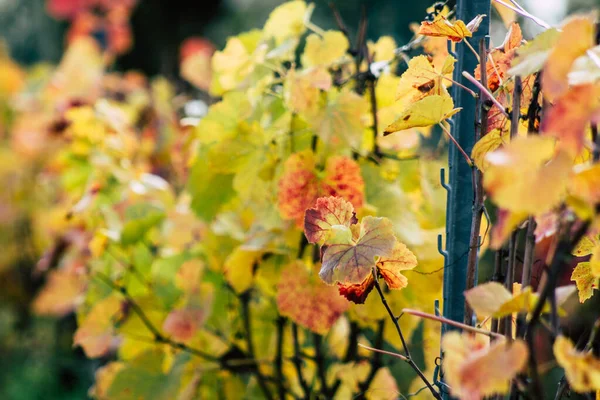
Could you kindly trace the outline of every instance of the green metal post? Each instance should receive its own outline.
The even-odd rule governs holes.
[[[461,322],[464,318],[464,292],[466,284],[467,262],[474,197],[472,182],[471,168],[456,147],[450,142],[449,147],[449,183],[441,182],[447,190],[446,243],[446,250],[440,249],[445,258],[443,315],[447,318]],[[452,91],[455,107],[462,107],[462,111],[455,116],[451,122],[451,132],[463,149],[470,155],[475,141],[476,117],[476,100],[464,89],[454,85]],[[466,23],[479,15],[487,15],[477,30],[469,40],[473,48],[478,49],[480,40],[489,36],[489,19],[491,8],[491,0],[457,0],[456,17]],[[478,62],[472,51],[463,43],[457,43],[456,48],[456,59],[454,80],[477,91],[462,75],[463,70],[473,74]],[[441,177],[444,181],[444,170]]]

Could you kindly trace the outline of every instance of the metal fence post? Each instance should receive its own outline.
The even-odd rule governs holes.
[[[467,262],[474,196],[471,175],[471,169],[455,146],[449,143],[449,183],[445,182],[445,171],[441,172],[442,185],[447,189],[446,250],[439,244],[439,250],[444,255],[445,265],[443,293],[443,315],[447,318],[461,322],[464,318],[464,292],[466,285]],[[463,149],[470,154],[475,140],[475,114],[476,100],[468,93],[454,84],[452,91],[455,106],[464,108],[451,120],[451,132]],[[489,21],[491,9],[491,0],[457,0],[456,17],[466,23],[478,15],[485,13],[486,17],[469,42],[477,49],[481,39],[489,35]],[[464,43],[457,43],[456,54],[457,61],[455,65],[454,80],[477,91],[462,75],[463,70],[473,74],[478,62],[475,56]],[[450,398],[445,393],[444,398]],[[448,330],[445,326],[443,331]]]

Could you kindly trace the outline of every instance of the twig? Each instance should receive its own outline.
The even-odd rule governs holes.
[[[376,351],[370,363],[370,370],[369,374],[365,380],[359,384],[360,392],[363,393],[367,391],[372,383],[377,373],[383,365],[382,356],[380,355],[386,353],[378,352]],[[374,343],[375,347],[379,349],[383,347],[384,341],[384,336],[385,320],[383,319],[378,322],[377,336]],[[358,344],[362,347],[366,348],[368,347]]]
[[[591,126],[592,138],[593,145],[592,156],[593,161],[596,162],[600,161],[600,136],[598,133],[598,128],[597,124],[592,124]]]
[[[154,342],[166,344],[173,348],[178,349],[212,362],[221,362],[219,358],[195,348],[193,348],[183,343],[174,341],[161,333],[152,323],[143,310],[135,300],[131,297],[126,288],[117,284],[104,274],[100,272],[95,272],[95,276],[108,286],[123,296],[131,309],[140,319],[145,327],[152,334]]]
[[[371,113],[373,121],[372,129],[373,133],[373,153],[377,158],[380,154],[379,147],[377,143],[378,133],[378,115],[377,117],[378,110],[376,94],[376,77],[372,76],[368,79],[369,98],[370,96]]]
[[[471,332],[484,335],[489,337],[498,339],[503,338],[503,335],[468,325],[439,316],[411,309],[403,309],[402,311],[403,313],[419,317],[433,320],[449,325],[455,326]]]
[[[280,399],[285,399],[285,395],[286,391],[285,386],[285,377],[283,373],[283,355],[284,335],[284,331],[287,320],[285,317],[279,316],[276,321],[277,327],[277,343],[275,363],[275,372],[276,382],[278,389],[278,394]]]
[[[366,349],[380,354],[384,354],[392,356],[400,359],[404,361],[408,362],[409,359],[405,356],[401,354],[383,350],[376,348],[370,347],[359,343],[358,345],[361,347]]]
[[[444,126],[443,122],[442,122],[438,124],[441,128],[462,154],[469,166],[473,167],[474,164],[469,156],[457,141],[447,127]]]
[[[589,221],[584,222],[580,222],[580,226],[571,234],[572,223],[565,224],[560,231],[560,239],[557,245],[547,276],[546,283],[538,297],[538,300],[532,313],[526,329],[525,337],[527,341],[529,349],[529,365],[531,376],[531,385],[530,390],[533,397],[537,399],[543,399],[543,393],[542,386],[537,369],[534,340],[536,327],[539,323],[544,306],[551,292],[555,291],[560,270],[572,258],[571,252],[574,247],[585,234],[589,226]]]
[[[294,347],[294,356],[293,361],[296,371],[299,383],[303,390],[305,399],[309,399],[310,397],[311,390],[303,376],[302,367],[302,360],[299,342],[298,330],[298,326],[296,323],[292,323],[292,331]]]
[[[486,96],[489,100],[493,102],[495,106],[499,109],[506,118],[510,118],[510,117],[506,110],[498,101],[489,90],[485,87],[478,81],[472,75],[463,70],[462,75],[480,90],[482,94]]]
[[[377,271],[374,267],[372,271],[375,286],[382,302],[394,324],[401,341],[405,355],[407,359],[406,361],[412,368],[426,385],[432,394],[436,399],[441,400],[442,398],[412,359],[411,355],[398,321],[388,304],[384,294],[379,283],[379,279]]]
[[[327,398],[331,397],[327,383],[326,375],[326,371],[325,356],[322,349],[323,343],[323,337],[317,333],[313,333],[313,343],[315,350],[315,359],[317,370],[318,377],[320,381],[321,385],[321,393],[325,395]]]
[[[541,27],[546,29],[550,29],[551,25],[542,20],[526,11],[522,6],[515,7],[510,5],[500,0],[492,0],[503,6],[512,10],[518,14],[526,18],[530,19]],[[512,0],[510,1],[517,6],[517,3]]]
[[[520,111],[522,88],[522,82],[520,76],[516,76],[514,81],[513,100],[511,115],[511,122],[510,135],[511,139],[517,136],[520,117]]]
[[[247,291],[239,296],[241,305],[241,315],[246,337],[247,350],[250,358],[255,359],[254,343],[252,333],[250,309],[250,304],[251,292]],[[259,366],[256,364],[256,375],[257,381],[266,399],[273,399],[272,395],[265,378],[261,372]]]
[[[484,203],[483,174],[477,169],[473,169],[473,184],[474,196],[468,259],[467,262],[467,273],[466,290],[473,288],[475,284],[479,250],[481,224],[483,215]],[[478,128],[475,132],[475,142],[479,141],[487,133],[488,127],[488,109],[480,96],[478,100],[479,104],[479,115]],[[473,315],[473,311],[465,301],[465,315],[464,322],[468,325],[472,325]],[[481,82],[483,87],[487,87],[487,72],[485,62],[480,65]],[[480,58],[485,60],[487,52],[485,39],[481,39],[479,46]]]

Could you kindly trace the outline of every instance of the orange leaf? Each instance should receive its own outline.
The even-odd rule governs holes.
[[[495,48],[489,53],[489,57],[486,63],[487,84],[491,91],[496,91],[503,81],[506,80],[512,62],[516,53],[516,48],[520,46],[523,38],[520,26],[517,22],[513,22],[510,26],[503,45],[499,48]],[[481,80],[480,66],[479,64],[474,72],[475,79]]]
[[[406,277],[400,273],[401,271],[414,269],[417,265],[417,260],[414,254],[402,243],[396,241],[391,256],[387,257],[382,257],[377,263],[378,271],[384,279],[390,289],[402,289],[408,285],[408,281]]]
[[[544,118],[541,125],[541,130],[543,134],[560,139],[559,146],[567,151],[573,156],[578,155],[583,149],[587,126],[594,115],[600,107],[600,87],[592,84],[571,87],[566,93],[557,99],[554,105],[544,114]]]
[[[426,36],[441,37],[445,37],[455,42],[459,42],[468,37],[472,37],[472,34],[462,20],[458,20],[454,23],[447,20],[445,16],[438,14],[433,21],[422,21],[418,34]]]
[[[341,156],[336,156],[328,158],[325,169],[325,176],[321,183],[319,196],[335,196],[342,197],[351,203],[355,209],[362,207],[364,200],[364,192],[365,184],[361,175],[360,166],[353,160],[347,157]]]
[[[193,338],[198,329],[203,319],[203,311],[198,309],[183,309],[171,311],[165,320],[163,326],[163,331],[177,341],[184,342],[188,341]]]
[[[361,283],[355,284],[346,284],[338,283],[339,294],[343,296],[347,299],[357,304],[364,304],[367,297],[374,287],[374,280],[372,274],[369,274]]]
[[[568,86],[567,76],[574,61],[580,56],[585,54],[587,50],[594,46],[594,41],[595,25],[592,18],[585,16],[577,16],[569,19],[563,26],[562,31],[558,39],[550,53],[542,73],[542,86],[544,89],[544,95],[551,101],[562,94],[567,90]]]
[[[296,261],[284,269],[277,287],[277,305],[280,313],[288,317],[298,324],[318,334],[326,334],[336,321],[347,308],[349,304],[343,297],[339,296],[336,289],[326,285],[314,276],[311,275],[305,265],[300,261]]]

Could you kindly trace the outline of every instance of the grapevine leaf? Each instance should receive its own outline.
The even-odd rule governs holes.
[[[555,137],[559,139],[558,145],[574,157],[578,155],[583,149],[586,136],[586,129],[591,119],[600,107],[600,87],[593,84],[588,84],[570,88],[562,95],[558,97],[554,104],[544,116],[541,126],[541,130],[544,135]]]
[[[594,290],[598,290],[600,278],[593,276],[592,273],[591,262],[580,262],[574,269],[571,276],[571,281],[577,282],[576,283],[579,295],[579,299],[581,303],[582,303],[591,298],[594,294]]]
[[[455,59],[451,56],[447,57],[441,70],[437,70],[427,56],[423,55],[412,58],[409,62],[408,68],[401,76],[396,92],[396,98],[403,108],[429,95],[442,95],[447,94],[444,77],[451,77],[454,67]]]
[[[513,60],[516,54],[517,49],[521,44],[523,38],[521,28],[517,22],[513,22],[510,26],[504,42],[503,46],[493,49],[489,54],[488,60],[486,62],[486,70],[488,87],[494,93],[506,79]],[[481,69],[479,64],[474,71],[475,79],[481,80]]]
[[[447,93],[443,95],[432,95],[424,98],[412,104],[398,117],[396,121],[387,127],[384,132],[385,135],[415,127],[428,127],[439,123],[449,118],[460,110],[460,108],[454,109],[454,104],[452,99]]]
[[[566,193],[566,188],[572,165],[572,158],[567,154],[560,152],[553,158],[554,148],[553,140],[536,136],[529,136],[516,138],[501,149],[487,154],[486,161],[490,164],[484,175],[484,187],[492,199],[498,206],[511,212],[538,215],[551,209],[561,201]]]
[[[594,356],[593,352],[586,352],[578,351],[570,340],[563,335],[559,335],[554,342],[553,349],[556,360],[559,365],[564,368],[566,377],[568,382],[575,391],[582,393],[598,390],[600,386],[600,359]]]
[[[524,341],[517,339],[513,341],[497,340],[490,345],[483,336],[466,333],[451,332],[442,336],[442,349],[445,353],[443,362],[446,373],[446,378],[451,391],[452,395],[461,398],[469,398],[478,399],[497,394],[506,394],[510,387],[510,380],[525,367],[528,357],[528,349]]]
[[[485,159],[487,154],[497,149],[502,145],[508,142],[510,136],[508,131],[504,131],[497,129],[489,132],[480,139],[474,146],[472,150],[471,157],[479,170],[485,173],[485,170],[489,164]]]
[[[318,279],[313,279],[305,265],[300,261],[296,261],[285,268],[282,272],[277,288],[277,305],[280,313],[288,317],[301,326],[321,335],[326,334],[337,320],[347,308],[348,304],[343,298],[339,296],[336,289],[326,285]]]
[[[512,66],[507,73],[512,76],[528,76],[541,70],[549,56],[552,49],[558,40],[560,33],[556,28],[552,28],[543,32],[517,50],[517,55],[512,61]]]
[[[391,255],[387,257],[381,257],[377,264],[377,269],[379,273],[384,279],[390,289],[400,289],[405,288],[408,284],[408,279],[400,272],[414,269],[417,265],[417,260],[415,256],[403,243],[396,241]]]
[[[278,206],[281,216],[285,219],[295,219],[297,226],[301,226],[304,216],[305,210],[313,205],[318,196],[318,180],[315,171],[316,163],[313,153],[308,151],[291,155],[285,162],[283,174],[279,181],[278,196]]]
[[[315,207],[306,210],[304,222],[304,231],[309,243],[315,243],[321,246],[327,242],[330,236],[331,231],[334,226],[344,226],[348,228],[358,222],[352,204],[340,197],[322,197],[317,200]]]
[[[113,340],[113,325],[121,318],[123,300],[119,295],[115,294],[107,297],[94,305],[90,312],[86,315],[84,320],[80,323],[77,330],[74,335],[73,344],[82,347],[87,357],[94,358],[101,357],[107,353]]]
[[[361,221],[360,230],[353,244],[334,244],[326,248],[323,255],[323,264],[319,274],[325,283],[332,284],[336,282],[347,283],[360,283],[369,275],[376,262],[376,257],[382,257],[391,256],[396,240],[391,222],[387,219],[367,216]]]
[[[307,6],[305,2],[301,0],[297,0],[287,2],[275,8],[270,14],[264,26],[264,32],[266,36],[270,36],[274,38],[278,44],[290,38],[299,38],[305,32],[306,28],[304,22],[309,19],[312,12],[312,7]]]
[[[578,57],[585,54],[587,50],[594,46],[595,24],[592,18],[585,16],[577,16],[569,19],[562,27],[562,31],[549,55],[543,70],[541,83],[544,90],[544,94],[550,101],[561,95],[567,90],[568,86],[567,77],[573,63]]]
[[[306,40],[306,44],[302,58],[302,63],[304,67],[324,66],[329,66],[339,61],[346,53],[349,47],[349,43],[347,38],[342,32],[329,30],[324,33],[322,37],[316,34],[309,35]]]
[[[438,14],[433,21],[423,21],[418,32],[420,35],[438,37],[444,37],[456,42],[460,42],[464,39],[472,36],[472,32],[467,27],[463,21],[459,20],[453,23],[447,20],[447,18],[441,14]]]

